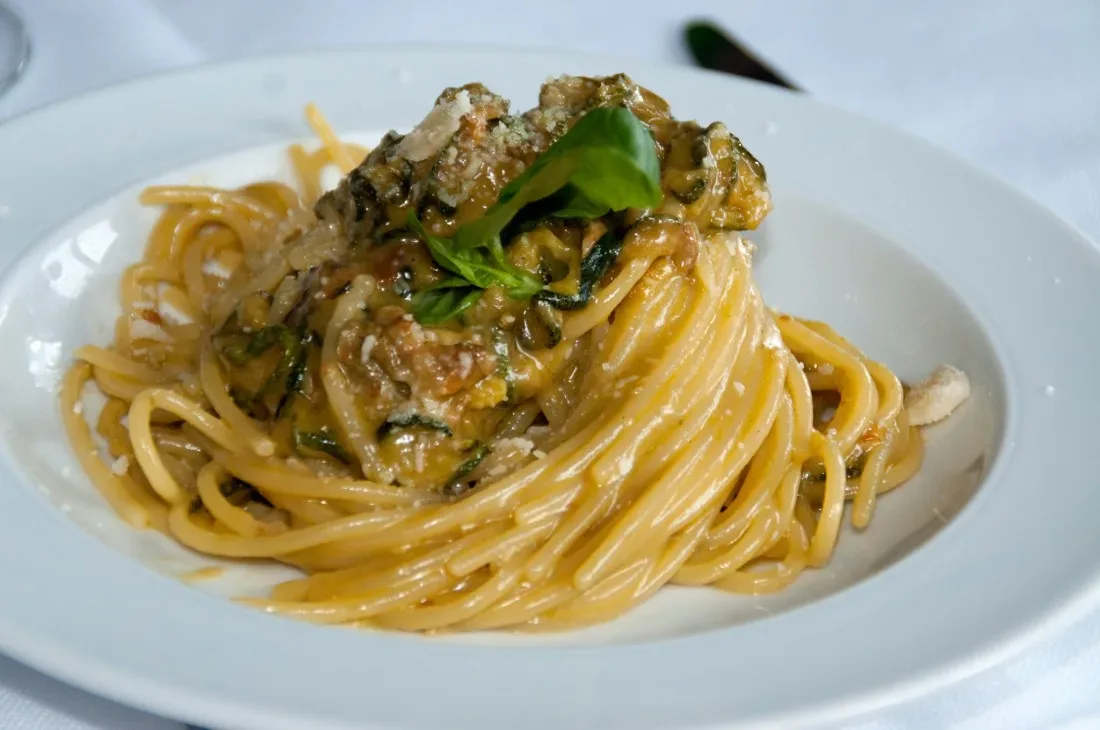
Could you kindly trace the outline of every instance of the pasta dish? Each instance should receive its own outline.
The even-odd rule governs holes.
[[[923,383],[907,385],[824,323],[767,309],[751,277],[754,246],[741,233],[757,228],[772,207],[764,167],[723,124],[676,120],[664,100],[619,74],[606,78],[560,77],[542,85],[537,107],[518,115],[480,83],[445,89],[421,123],[406,134],[389,133],[370,151],[340,140],[313,106],[306,113],[321,145],[289,147],[298,185],[263,180],[235,190],[179,185],[146,188],[141,202],[163,208],[141,260],[125,271],[113,344],[78,348],[59,397],[66,428],[82,467],[120,517],[135,528],[154,528],[194,551],[221,558],[278,560],[303,571],[264,599],[240,599],[268,611],[320,622],[413,631],[558,630],[597,623],[622,615],[669,583],[753,594],[777,591],[831,559],[848,503],[854,527],[868,526],[878,497],[908,481],[922,466],[922,426],[946,418],[970,393],[965,374],[945,365]],[[333,165],[344,175],[335,189],[322,190],[322,172]],[[106,398],[95,414],[86,390]]]

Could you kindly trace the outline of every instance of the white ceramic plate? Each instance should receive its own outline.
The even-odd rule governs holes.
[[[59,678],[129,704],[210,726],[278,730],[354,728],[746,727],[783,721],[785,727],[847,716],[913,696],[980,670],[1073,616],[1095,592],[1100,564],[1100,496],[1093,467],[1098,348],[1090,324],[1100,305],[1100,257],[1087,241],[1044,209],[927,144],[806,98],[698,71],[552,53],[483,52],[436,49],[376,50],[271,58],[185,71],[97,92],[0,125],[0,263],[9,271],[0,290],[0,447],[0,649]],[[771,305],[826,321],[910,379],[948,361],[970,373],[975,395],[948,424],[930,430],[927,464],[917,479],[881,501],[872,526],[861,534],[846,528],[834,561],[779,596],[749,599],[707,590],[670,589],[619,622],[574,634],[526,639],[486,635],[439,640],[314,627],[240,608],[217,594],[260,590],[278,569],[234,569],[222,580],[188,586],[178,576],[204,563],[160,536],[131,532],[117,521],[84,479],[64,440],[56,400],[57,383],[76,345],[109,340],[119,271],[138,257],[154,213],[136,206],[136,193],[146,182],[177,181],[231,185],[288,173],[282,150],[306,134],[301,106],[315,100],[343,134],[365,140],[416,123],[442,88],[478,79],[526,108],[548,74],[604,74],[623,70],[667,98],[678,117],[725,121],[767,166],[777,209],[759,233],[758,278]]]

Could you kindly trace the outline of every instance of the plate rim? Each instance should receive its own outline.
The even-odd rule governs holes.
[[[841,700],[836,709],[845,717],[922,696],[999,663],[1079,619],[1100,598],[1100,560],[1086,582],[1082,582],[1069,602],[1050,605],[1045,613],[1031,615],[1032,628],[986,639],[989,649],[922,675],[915,675],[892,687]],[[0,126],[0,139],[12,133],[11,128],[60,115],[102,95],[169,84],[175,79],[200,77],[216,72],[327,57],[433,53],[455,53],[473,56],[525,55],[532,58],[547,57],[565,58],[564,53],[550,49],[516,49],[505,46],[480,46],[420,43],[397,43],[380,46],[356,46],[249,57],[170,70],[109,85],[6,119]],[[0,645],[7,654],[70,683],[133,705],[203,722],[227,721],[198,715],[189,718],[192,710],[166,696],[157,700],[155,707],[135,691],[147,678],[107,679],[116,672],[108,665],[88,674],[66,667],[66,648],[38,640],[40,648],[48,644],[52,660],[33,650],[6,625],[4,613],[0,607]],[[920,146],[963,167],[1035,211],[1041,211],[1050,226],[1058,226],[1096,257],[1096,247],[1087,235],[1017,187],[933,143],[877,121],[811,98],[808,103],[876,127],[890,137],[905,137],[905,146]],[[570,54],[571,59],[597,59],[601,64],[614,63],[631,68],[647,68],[660,73],[676,71],[708,76],[780,97],[801,96],[716,73],[593,54]],[[7,292],[11,279],[33,250],[35,242],[24,248],[16,261],[7,266],[0,281],[0,291]],[[800,614],[875,583],[882,573],[831,597],[791,611],[787,615]],[[823,718],[819,708],[809,707],[794,715],[778,719],[797,721]],[[1005,432],[1014,431],[1016,412],[1010,387]],[[986,480],[990,482],[1000,478],[1007,458],[1001,453]],[[4,452],[3,477],[10,478],[12,471],[6,445],[0,442]],[[971,508],[987,489],[983,488],[963,511],[973,517]],[[145,698],[158,694],[154,687],[144,687]],[[961,513],[943,532],[960,526]],[[884,573],[898,573],[905,560]],[[1000,356],[998,337],[989,336]],[[106,190],[104,198],[116,194]],[[1002,360],[1003,368],[1011,365]]]

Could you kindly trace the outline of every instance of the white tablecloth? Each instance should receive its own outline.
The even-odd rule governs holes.
[[[386,3],[324,0],[7,0],[27,20],[35,48],[27,76],[0,100],[0,119],[93,88],[134,76],[226,57],[356,43],[434,41],[554,46],[687,64],[679,33],[689,14],[718,19],[817,97],[887,121],[942,144],[1014,183],[1100,241],[1100,4],[1092,0],[927,0],[911,3],[866,0],[706,1],[693,4],[635,0],[558,0],[533,6],[484,0]],[[970,730],[1030,728],[1100,728],[1100,605],[1095,614],[1052,641],[1001,666],[934,695],[844,724],[856,730],[953,727]],[[0,730],[180,730],[181,726],[85,694],[0,657]]]

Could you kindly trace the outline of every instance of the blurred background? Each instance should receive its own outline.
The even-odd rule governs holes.
[[[155,72],[244,56],[364,44],[437,43],[547,47],[698,66],[684,38],[689,21],[706,19],[730,35],[770,71],[818,99],[882,120],[946,147],[1024,190],[1100,241],[1100,4],[1094,0],[928,0],[906,3],[869,0],[715,0],[671,3],[652,0],[557,0],[553,4],[496,3],[485,0],[385,3],[349,0],[0,0],[22,19],[31,49],[19,78],[0,95],[0,120],[94,88]],[[846,728],[1099,728],[1100,704],[1095,681],[1100,675],[1100,606],[1097,611],[1051,643],[942,693],[870,716]],[[0,656],[0,728],[7,730],[178,730],[181,726],[120,707],[63,686]],[[0,89],[5,59],[14,64],[25,57],[19,38],[0,12]]]

